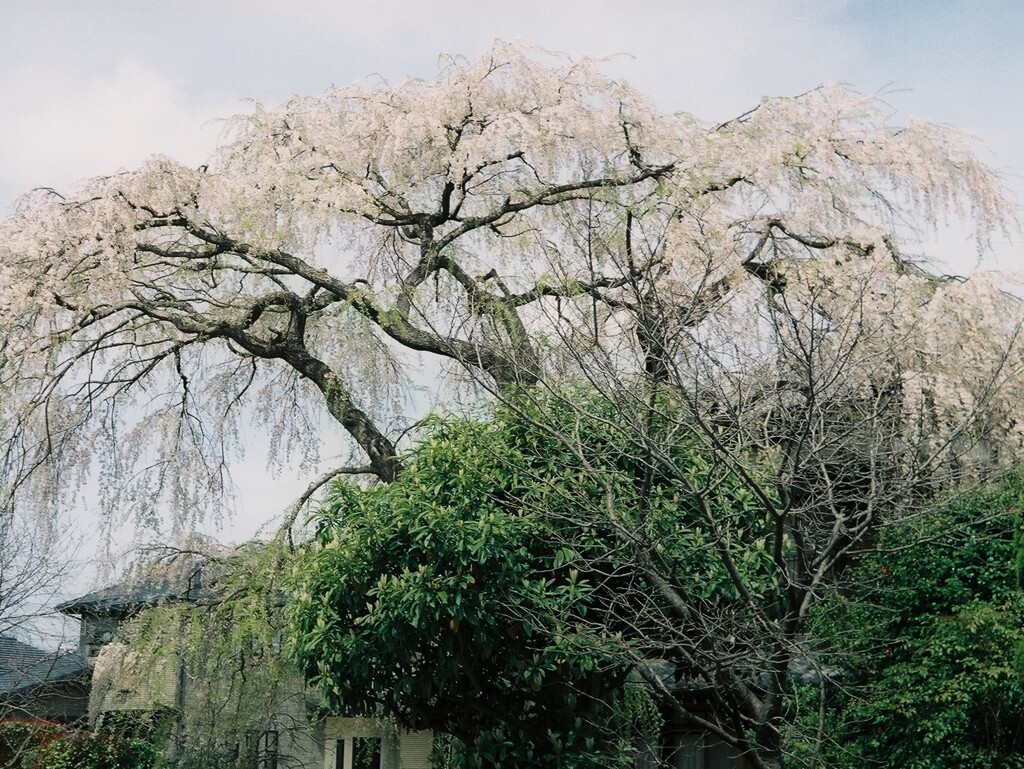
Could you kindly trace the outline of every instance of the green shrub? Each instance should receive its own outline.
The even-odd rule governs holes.
[[[883,531],[874,552],[867,554],[858,565],[858,589],[823,604],[819,628],[835,653],[833,668],[844,671],[831,686],[828,703],[833,715],[824,732],[832,738],[822,745],[829,767],[899,766],[905,769],[991,769],[1024,769],[1024,592],[1020,573],[1024,503],[1024,479],[1012,475],[999,486],[956,497],[905,525]],[[806,711],[818,712],[816,693],[807,692]]]
[[[158,752],[152,744],[140,739],[123,737],[118,735],[73,730],[59,725],[42,722],[5,722],[0,725],[0,765],[6,769],[152,769],[157,761]]]
[[[31,767],[37,752],[48,743],[66,731],[64,727],[53,723],[42,721],[0,721],[0,767],[16,769]]]

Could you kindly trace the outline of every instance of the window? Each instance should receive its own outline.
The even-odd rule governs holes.
[[[671,761],[672,769],[705,769],[704,759],[703,734],[682,734],[677,737],[673,746]]]
[[[88,658],[94,658],[98,656],[103,647],[112,642],[119,628],[119,621],[116,617],[108,616],[94,616],[84,615],[81,628],[81,645]]]
[[[699,733],[684,733],[676,736],[673,741],[670,764],[673,769],[741,769],[744,763],[736,750],[710,735]]]
[[[335,769],[381,769],[381,748],[382,740],[378,737],[350,737],[337,740],[335,752]]]
[[[657,743],[645,738],[634,738],[634,746],[635,756],[634,763],[635,769],[660,769],[663,763],[659,760],[658,753],[658,747]]]
[[[253,769],[278,769],[278,758],[279,738],[277,730],[269,730],[262,733],[251,732],[246,735],[243,755],[245,759],[244,765]],[[237,760],[239,756],[239,751],[237,747],[233,752],[232,760]]]
[[[262,734],[259,739],[255,765],[257,769],[277,769],[278,765],[278,749],[279,739],[277,730],[270,730]]]
[[[351,769],[381,769],[381,739],[374,737],[354,737],[352,741],[353,760]]]

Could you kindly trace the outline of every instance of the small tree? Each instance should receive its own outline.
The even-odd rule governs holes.
[[[634,748],[652,744],[655,757],[685,730],[709,733],[758,759],[765,747],[740,728],[748,698],[765,697],[773,685],[767,654],[797,642],[779,622],[786,610],[786,572],[774,561],[771,514],[750,490],[751,478],[733,473],[702,453],[694,434],[673,432],[674,423],[660,416],[649,425],[683,477],[651,469],[645,447],[615,422],[620,404],[578,390],[573,406],[523,397],[520,414],[502,407],[492,420],[438,422],[406,461],[407,471],[397,483],[366,492],[338,485],[318,520],[317,544],[298,567],[298,596],[293,610],[296,655],[309,680],[326,694],[331,708],[396,718],[407,727],[430,727],[463,740],[467,765],[488,765],[514,759],[520,765],[609,765],[633,760]],[[577,436],[576,454],[568,454],[553,427]],[[758,482],[770,477],[772,466],[765,464]],[[775,720],[786,717],[781,695]],[[665,415],[680,407],[664,403]]]
[[[310,681],[324,693],[333,712],[393,718],[408,728],[427,728],[456,737],[462,747],[456,751],[458,766],[613,766],[629,757],[616,733],[622,726],[615,709],[629,668],[604,653],[597,637],[584,630],[589,612],[605,613],[612,590],[597,573],[583,574],[567,565],[568,554],[555,545],[557,525],[536,507],[550,500],[564,508],[570,476],[542,446],[526,446],[508,423],[465,422],[431,423],[427,440],[405,459],[407,470],[396,484],[364,492],[343,483],[335,486],[317,520],[317,541],[297,568],[298,592],[292,610],[296,656]],[[606,572],[615,570],[597,530],[573,538],[576,548],[603,555]]]
[[[56,513],[39,515],[24,508],[0,513],[0,634],[8,634],[13,631],[24,630],[49,610],[48,602],[53,601],[72,568],[74,555],[77,544],[73,530],[64,516]]]
[[[13,645],[18,653],[0,654],[0,672],[5,680],[0,695],[0,720],[10,717],[40,717],[37,709],[45,699],[44,692],[61,686],[52,679],[67,676],[70,667],[85,663],[71,662],[60,652],[45,652],[33,645],[23,645],[15,636],[44,643],[52,649],[62,641],[52,608],[74,566],[75,536],[65,517],[53,512],[41,516],[19,509],[0,513],[0,641],[7,653]]]

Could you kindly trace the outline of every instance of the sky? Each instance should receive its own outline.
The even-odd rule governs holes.
[[[885,99],[897,124],[912,116],[967,129],[983,139],[982,155],[1002,173],[1013,198],[1024,201],[1024,143],[1019,139],[1024,118],[1024,4],[1017,0],[695,0],[518,0],[514,2],[479,0],[277,0],[120,0],[0,0],[0,210],[8,210],[19,194],[39,186],[67,189],[77,180],[137,166],[150,154],[163,154],[199,166],[219,140],[222,118],[250,110],[253,100],[274,106],[294,94],[310,94],[372,76],[396,83],[409,77],[434,78],[440,53],[476,57],[496,39],[525,39],[544,48],[574,55],[613,55],[605,69],[646,91],[663,112],[684,111],[719,121],[745,112],[765,96],[798,94],[830,80]],[[268,478],[259,465],[239,469],[240,513],[221,535],[231,538],[248,536],[305,486]],[[960,236],[948,233],[932,246],[961,272],[971,269],[976,255]],[[997,243],[996,257],[1005,267],[1016,258],[1014,244]]]
[[[764,0],[672,1],[558,0],[503,2],[456,0],[420,0],[415,2],[343,0],[176,0],[170,3],[145,0],[2,0],[0,8],[0,206],[7,207],[18,194],[38,185],[65,188],[77,179],[135,166],[155,152],[198,165],[218,140],[221,118],[250,109],[251,99],[271,104],[378,74],[390,82],[435,76],[440,52],[476,57],[495,39],[525,38],[542,47],[572,54],[623,54],[606,68],[644,89],[664,111],[686,111],[711,119],[725,119],[744,111],[764,96],[798,94],[824,81],[845,82],[866,93],[882,94],[901,120],[912,115],[972,130],[987,140],[990,162],[1005,172],[1018,192],[1024,191],[1024,144],[1016,140],[1024,110],[1024,5],[1017,0],[870,0],[791,2]]]

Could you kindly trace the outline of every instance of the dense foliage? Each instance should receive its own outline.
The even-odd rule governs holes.
[[[835,649],[833,677],[828,690],[832,740],[825,743],[826,754],[836,767],[899,766],[914,769],[1024,767],[1024,590],[1021,583],[1022,513],[1024,509],[1024,480],[1014,476],[999,487],[950,499],[913,523],[884,530],[876,550],[857,569],[856,589],[822,607],[828,619],[822,624]]]
[[[150,769],[158,764],[158,750],[150,743],[141,739],[124,737],[108,733],[94,733],[75,730],[53,724],[11,721],[0,723],[0,765],[7,769]]]
[[[642,678],[627,686],[627,673],[655,658],[671,670],[684,664],[645,623],[671,612],[637,561],[636,537],[661,543],[649,556],[668,566],[696,602],[733,605],[738,597],[700,522],[695,500],[677,480],[647,472],[641,446],[629,445],[611,421],[614,404],[593,399],[605,409],[577,427],[584,438],[580,456],[567,455],[562,444],[522,415],[501,408],[492,420],[433,420],[425,438],[405,459],[407,470],[397,483],[367,490],[337,483],[317,519],[316,544],[298,567],[298,596],[293,608],[296,655],[309,680],[326,694],[332,711],[390,716],[407,726],[432,728],[465,742],[461,758],[469,766],[611,766],[631,759],[631,720],[660,719]],[[716,513],[749,531],[749,541],[734,542],[737,567],[769,598],[773,565],[758,542],[764,521],[755,501],[736,480],[724,477],[717,490]],[[557,402],[523,406],[570,428],[575,412],[556,413]],[[688,471],[695,477],[710,471],[697,456],[688,456]],[[693,449],[683,441],[675,449],[681,454]]]
[[[518,754],[525,767],[540,759],[556,760],[580,738],[594,740],[594,726],[608,717],[605,701],[623,675],[579,646],[575,628],[592,603],[594,585],[557,560],[540,517],[503,506],[499,494],[511,485],[492,427],[469,424],[437,428],[431,440],[417,451],[401,483],[366,493],[341,483],[335,486],[318,523],[318,548],[303,568],[295,614],[297,655],[311,682],[328,694],[329,707],[339,712],[393,715],[407,725],[454,733],[469,743],[479,765],[502,765]]]

